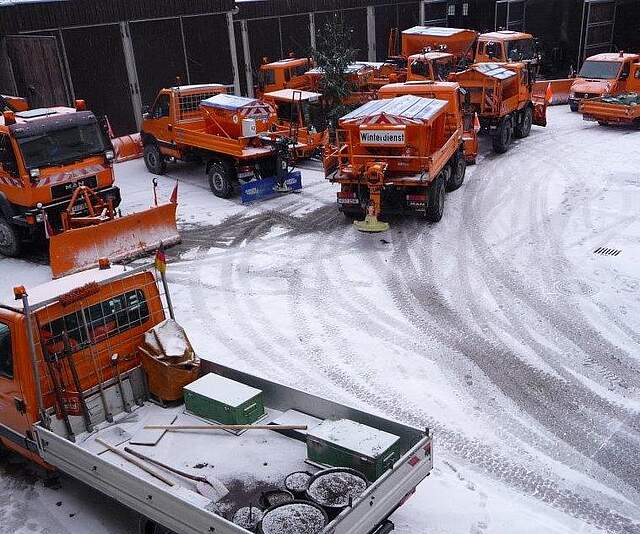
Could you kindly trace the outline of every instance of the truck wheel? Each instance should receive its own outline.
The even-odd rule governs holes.
[[[145,164],[149,172],[159,175],[163,175],[166,171],[166,162],[163,155],[161,153],[157,144],[148,144],[144,146],[143,155]]]
[[[16,228],[3,218],[0,218],[0,254],[1,254],[7,257],[17,257],[21,251],[21,246],[20,237]]]
[[[464,181],[465,176],[466,172],[466,168],[467,164],[463,153],[459,152],[456,156],[452,166],[453,171],[447,183],[447,191],[454,191],[461,187]]]
[[[210,188],[215,196],[226,199],[232,195],[233,191],[233,184],[231,181],[230,173],[228,167],[221,163],[214,163],[210,165],[208,172],[208,179]]]
[[[445,193],[445,183],[442,176],[440,174],[430,186],[429,195],[429,204],[426,209],[424,217],[427,221],[434,222],[440,221],[444,213]]]
[[[494,150],[497,153],[504,153],[508,150],[512,140],[513,134],[513,125],[511,117],[506,117],[501,121],[500,125],[494,133],[492,141]]]
[[[520,124],[515,127],[515,138],[525,138],[530,135],[533,119],[533,113],[531,108],[527,107],[522,113],[521,120]]]

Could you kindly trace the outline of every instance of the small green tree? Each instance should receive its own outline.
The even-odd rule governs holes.
[[[348,68],[356,59],[358,50],[351,46],[353,29],[347,26],[339,14],[335,13],[324,25],[318,36],[316,48],[313,52],[313,57],[318,68],[322,70],[323,74],[320,84],[320,90],[324,97],[327,115],[331,129],[335,128],[338,119],[349,111],[348,107],[343,104],[344,100],[353,92],[353,84],[348,80],[346,75]]]

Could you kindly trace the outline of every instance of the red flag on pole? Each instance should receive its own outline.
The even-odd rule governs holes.
[[[177,204],[178,190],[178,181],[176,181],[174,188],[170,197],[170,203]]]
[[[163,244],[161,242],[156,252],[155,259],[155,267],[159,272],[164,273],[166,272],[166,257]]]

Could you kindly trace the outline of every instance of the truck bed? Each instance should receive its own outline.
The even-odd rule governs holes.
[[[245,138],[238,139],[225,137],[208,133],[206,131],[203,119],[183,121],[174,127],[175,140],[177,144],[191,148],[195,147],[207,151],[221,153],[243,159],[259,158],[272,153],[273,149],[269,146],[263,147],[249,147],[245,146]]]
[[[636,94],[624,94],[613,97],[605,97],[583,100],[580,105],[580,111],[583,115],[583,119],[587,121],[596,121],[607,124],[631,124],[635,122],[640,122],[640,95]]]
[[[116,384],[108,384],[106,390],[109,404],[117,415],[113,423],[101,422],[93,433],[78,432],[75,443],[65,439],[61,423],[54,419],[50,431],[39,425],[36,431],[42,457],[52,465],[108,495],[179,534],[215,532],[219,534],[247,533],[228,520],[239,507],[257,503],[262,491],[283,487],[284,478],[292,472],[302,470],[314,472],[319,469],[307,463],[305,436],[265,430],[250,430],[237,435],[224,431],[190,431],[165,433],[155,446],[132,445],[128,442],[145,424],[157,424],[160,419],[176,419],[173,424],[204,424],[202,420],[185,412],[184,405],[162,407],[146,401],[129,413],[117,410],[121,401]],[[267,424],[293,409],[297,412],[294,418],[329,419],[347,418],[400,436],[402,458],[323,531],[338,534],[369,534],[391,514],[403,500],[432,469],[431,440],[428,432],[390,421],[210,362],[204,362],[204,372],[214,372],[262,390],[267,413],[257,424]],[[230,495],[214,504],[196,492],[195,483],[156,467],[177,484],[171,487],[99,445],[96,436],[122,449],[126,446],[184,471],[198,475],[211,474],[227,485]],[[125,380],[125,393],[133,401],[141,373],[135,368]],[[74,418],[74,427],[82,431],[80,418]]]

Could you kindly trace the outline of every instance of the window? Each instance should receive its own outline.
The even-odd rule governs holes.
[[[417,76],[426,77],[424,78],[429,78],[430,76],[429,64],[425,61],[418,59],[411,63],[411,73]]]
[[[622,72],[620,76],[620,80],[624,80],[628,79],[630,72],[631,65],[630,62],[625,62],[623,66]]]
[[[634,76],[636,79],[640,79],[640,68],[639,68],[635,70],[635,72]]]
[[[285,69],[284,73],[285,75],[285,81],[288,82],[291,80],[292,76],[292,70],[294,69]]]
[[[151,113],[152,117],[156,119],[170,116],[170,99],[168,94],[162,94],[157,97],[155,102]]]
[[[7,325],[0,323],[0,376],[9,378],[13,378],[13,364],[12,349],[10,329]]]
[[[148,320],[149,316],[148,306],[143,291],[138,289],[116,296],[97,304],[88,307],[83,310],[77,311],[44,325],[41,329],[41,338],[50,353],[54,354],[76,352],[91,344],[96,344],[127,330],[141,325]]]
[[[462,8],[462,15],[466,17],[467,16],[469,15],[469,3],[463,3]]]
[[[448,5],[448,16],[455,16],[456,12],[456,6],[452,4],[450,5]]]
[[[600,61],[586,60],[584,63],[578,75],[580,78],[609,80],[617,78],[620,68],[620,62],[614,61]]]
[[[17,176],[17,164],[14,152],[8,135],[0,134],[0,162],[1,170],[13,176]]]

